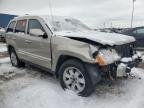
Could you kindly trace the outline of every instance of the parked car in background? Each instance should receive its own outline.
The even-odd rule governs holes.
[[[121,33],[127,35],[132,36],[136,39],[136,43],[135,46],[136,44],[136,49],[139,51],[144,51],[144,27],[135,27],[137,28],[133,28],[123,32]]]
[[[93,91],[97,83],[104,77],[110,79],[121,77],[125,77],[131,72],[131,68],[138,65],[141,60],[141,55],[137,53],[134,49],[134,45],[135,39],[129,36],[125,36],[121,34],[107,33],[97,32],[91,29],[76,19],[67,17],[63,17],[53,16],[52,18],[49,16],[31,16],[27,15],[29,16],[18,17],[11,20],[7,28],[6,33],[6,38],[8,50],[10,57],[12,65],[17,67],[19,66],[23,66],[27,63],[34,65],[40,68],[50,72],[57,76],[63,89],[68,89],[73,91],[81,96],[86,96],[90,95]]]
[[[5,38],[5,29],[4,28],[0,28],[0,42],[5,42],[6,41]]]

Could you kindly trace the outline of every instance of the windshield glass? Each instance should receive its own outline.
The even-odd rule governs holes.
[[[53,30],[56,31],[86,31],[93,30],[87,26],[80,21],[76,19],[72,18],[58,17],[53,17],[51,20],[47,18],[46,19],[50,24],[51,25]]]

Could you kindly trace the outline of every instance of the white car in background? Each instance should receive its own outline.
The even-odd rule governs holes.
[[[5,29],[4,28],[0,28],[0,42],[5,42]]]

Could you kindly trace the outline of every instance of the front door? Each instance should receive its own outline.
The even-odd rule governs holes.
[[[27,35],[27,39],[25,41],[27,45],[27,51],[29,58],[29,59],[32,63],[37,64],[46,68],[52,69],[51,68],[51,52],[50,43],[51,35],[48,31],[47,33],[43,26],[38,19],[29,19],[28,24]],[[48,38],[44,39],[44,38],[40,36],[32,35],[29,33],[30,29],[40,29],[45,33],[47,34]]]

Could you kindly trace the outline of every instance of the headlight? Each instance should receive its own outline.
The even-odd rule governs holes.
[[[99,51],[97,56],[96,57],[97,62],[98,60],[99,65],[106,65],[114,63],[114,62],[119,60],[121,57],[118,56],[117,52],[113,49],[102,49],[100,50]]]

